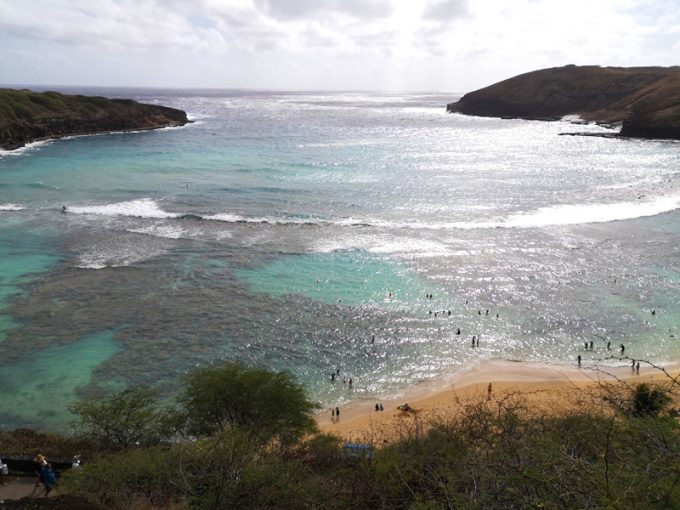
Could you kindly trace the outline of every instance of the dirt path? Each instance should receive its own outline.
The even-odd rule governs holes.
[[[0,485],[0,500],[14,500],[29,496],[30,497],[43,497],[44,489],[42,486],[36,488],[35,485],[36,478],[32,477],[18,477],[6,476],[4,479],[4,484]],[[51,496],[59,492],[56,488],[50,495]]]

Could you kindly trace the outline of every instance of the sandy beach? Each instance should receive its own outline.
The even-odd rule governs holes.
[[[575,411],[594,395],[603,383],[614,383],[618,380],[631,384],[642,382],[670,382],[669,377],[659,370],[649,366],[641,366],[639,375],[629,367],[584,366],[580,369],[576,367],[501,361],[482,364],[469,373],[460,374],[445,382],[440,381],[414,388],[395,398],[380,400],[385,411],[375,411],[376,401],[360,401],[342,408],[339,419],[332,420],[330,408],[317,414],[317,423],[322,431],[333,434],[348,442],[369,443],[376,445],[386,442],[399,436],[400,431],[425,426],[428,420],[449,411],[461,402],[481,400],[494,405],[514,395],[521,396],[531,408],[557,412]],[[680,373],[680,364],[675,363],[664,367],[670,376],[677,377]],[[412,412],[405,412],[397,408],[407,402]]]

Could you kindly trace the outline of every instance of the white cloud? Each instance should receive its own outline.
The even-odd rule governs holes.
[[[443,22],[450,21],[457,18],[464,17],[468,12],[467,0],[426,0],[423,13],[423,18],[425,19]]]
[[[141,0],[25,0],[21,2],[0,1],[0,75],[5,83],[26,83],[275,88],[347,88],[370,89],[395,88],[469,90],[528,70],[571,63],[613,65],[675,65],[680,43],[680,3],[675,0],[572,0],[566,3],[559,0],[406,0]]]

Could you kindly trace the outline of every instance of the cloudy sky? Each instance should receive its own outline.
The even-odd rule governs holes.
[[[140,86],[325,90],[413,90],[468,91],[526,71],[573,63],[623,66],[680,64],[680,0],[16,0],[0,0],[0,84]]]

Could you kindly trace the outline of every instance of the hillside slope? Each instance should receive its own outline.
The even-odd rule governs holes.
[[[142,104],[129,99],[110,99],[96,96],[66,95],[55,92],[38,93],[28,90],[0,89],[0,148],[9,150],[19,148],[32,141],[75,135],[90,134],[115,131],[142,130],[173,126],[180,126],[189,122],[185,112],[164,106]]]
[[[464,95],[459,101],[447,105],[447,111],[470,115],[543,120],[555,120],[567,115],[578,115],[586,120],[607,123],[622,123],[621,135],[649,138],[680,139],[680,67],[655,67],[623,68],[569,65],[562,67],[539,70],[517,76]]]

